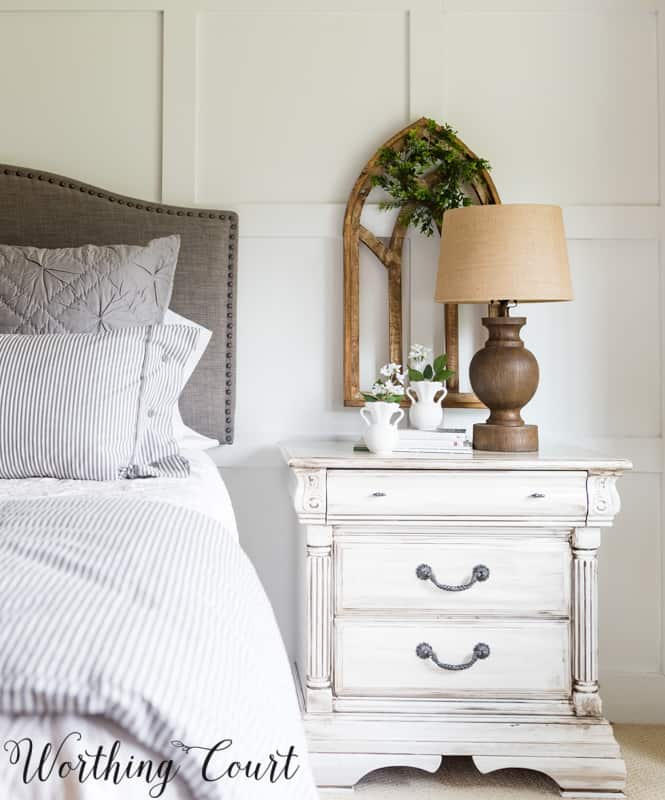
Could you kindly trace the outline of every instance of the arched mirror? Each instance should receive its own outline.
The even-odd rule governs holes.
[[[364,402],[361,391],[367,388],[368,376],[373,374],[379,364],[388,361],[405,364],[409,342],[405,332],[412,324],[412,283],[416,284],[418,264],[426,264],[431,273],[435,267],[439,240],[424,243],[407,236],[409,224],[400,212],[380,220],[384,231],[378,235],[369,228],[376,219],[380,193],[374,187],[375,177],[383,171],[381,153],[388,148],[398,151],[406,145],[408,135],[427,136],[434,122],[421,118],[397,133],[381,146],[364,167],[355,183],[346,207],[343,235],[344,259],[344,402],[346,406],[361,406]],[[460,361],[460,313],[457,305],[445,305],[443,312],[443,341],[419,341],[447,351],[449,368],[456,374],[447,381],[448,393],[443,406],[462,408],[483,408],[482,404],[471,390],[460,383],[460,369],[467,369]],[[499,195],[486,169],[481,169],[464,189],[466,196],[475,204],[500,204]],[[475,154],[456,137],[452,137],[452,146],[467,159],[476,160]],[[420,303],[427,303],[427,313],[434,312],[433,283],[429,299],[420,293]],[[432,180],[433,172],[423,174],[422,181]],[[367,353],[365,369],[361,371],[363,353]],[[375,341],[370,341],[369,328],[373,331]],[[416,245],[420,252],[414,253]]]

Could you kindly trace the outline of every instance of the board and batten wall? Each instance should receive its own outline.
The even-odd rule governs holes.
[[[342,215],[346,197],[365,160],[393,131],[424,114],[452,124],[471,148],[490,160],[502,200],[554,203],[564,206],[576,301],[527,307],[526,339],[541,365],[541,387],[526,412],[546,437],[565,439],[633,460],[636,469],[619,482],[624,508],[603,547],[601,589],[603,689],[608,715],[617,720],[665,721],[665,554],[662,519],[663,494],[664,212],[665,4],[662,0],[234,0],[0,0],[0,95],[3,101],[0,160],[63,173],[116,191],[165,202],[238,209],[241,229],[238,324],[238,399],[236,445],[215,452],[235,504],[242,542],[265,584],[289,649],[294,648],[294,522],[276,442],[287,438],[358,433],[357,410],[342,408]],[[441,330],[441,311],[431,303],[437,243],[415,236],[407,243],[410,340],[425,342]],[[381,272],[370,266],[363,280],[376,292],[364,307],[364,319],[381,321]],[[448,412],[447,423],[469,425],[483,416],[475,411]],[[388,232],[387,217],[369,211],[376,231]]]

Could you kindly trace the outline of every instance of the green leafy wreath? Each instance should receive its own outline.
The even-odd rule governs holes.
[[[383,210],[401,208],[400,221],[405,225],[412,225],[427,236],[432,236],[435,229],[440,230],[444,212],[448,209],[471,205],[472,201],[465,191],[465,187],[481,176],[482,172],[492,168],[485,159],[470,156],[455,136],[457,132],[450,126],[428,119],[422,128],[407,132],[401,148],[384,147],[379,152],[378,163],[383,171],[371,177],[372,185],[383,189],[392,198],[380,202],[379,207]]]

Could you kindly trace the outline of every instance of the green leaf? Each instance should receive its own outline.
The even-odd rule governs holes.
[[[442,371],[445,367],[447,363],[447,355],[443,354],[436,357],[433,363],[433,368],[435,373]]]
[[[376,402],[376,398],[373,395],[361,392],[363,398],[368,402]]]
[[[431,380],[433,376],[434,373],[431,365],[428,364],[423,371],[423,378],[426,380]]]
[[[453,370],[443,369],[435,374],[434,381],[442,382],[453,376],[455,373]]]
[[[419,371],[414,369],[408,368],[408,376],[410,381],[420,381],[424,380],[424,375]]]

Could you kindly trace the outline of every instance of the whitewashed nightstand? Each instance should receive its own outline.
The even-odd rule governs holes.
[[[631,464],[622,459],[605,459],[573,449],[535,454],[400,455],[388,458],[353,452],[351,442],[299,442],[282,446],[292,477],[292,496],[302,533],[300,586],[302,619],[296,676],[318,786],[350,789],[369,771],[394,764],[436,771],[444,755],[470,755],[482,773],[508,767],[530,768],[551,775],[566,797],[621,798],[626,769],[609,723],[603,718],[598,683],[597,555],[603,528],[611,525],[620,505],[615,481]]]

